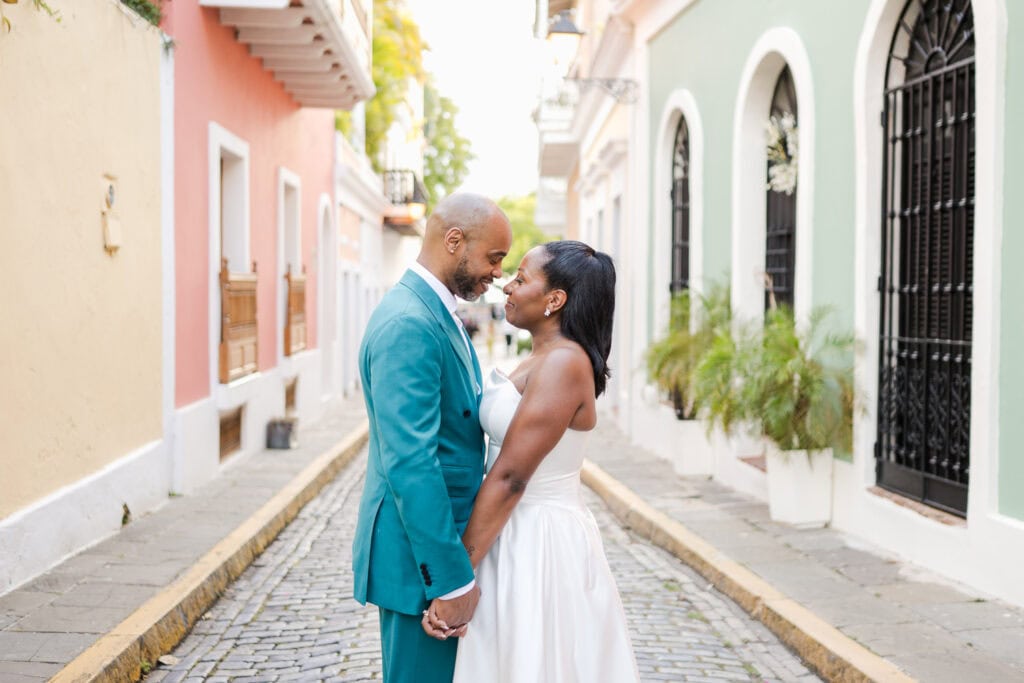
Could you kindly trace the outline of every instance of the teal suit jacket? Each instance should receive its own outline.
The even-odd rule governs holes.
[[[398,284],[389,291],[372,314],[360,350],[360,369],[370,428],[367,471],[353,546],[354,594],[356,600],[405,614],[418,615],[429,601],[469,583],[475,577],[461,539],[483,476],[484,440],[478,417],[480,370],[474,351],[467,349],[461,332],[438,296],[421,277],[408,270]]]

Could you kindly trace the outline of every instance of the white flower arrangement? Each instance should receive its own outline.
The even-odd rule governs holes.
[[[785,113],[781,117],[771,116],[766,124],[766,150],[769,163],[767,189],[792,195],[796,188],[798,165],[798,129],[795,118],[791,113]]]

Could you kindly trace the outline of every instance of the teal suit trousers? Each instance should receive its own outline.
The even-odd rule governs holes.
[[[384,680],[390,683],[452,683],[458,639],[454,638],[443,641],[427,636],[421,625],[421,615],[407,615],[379,608]]]

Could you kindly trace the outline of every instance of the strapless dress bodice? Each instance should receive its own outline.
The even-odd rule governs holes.
[[[582,467],[589,432],[568,429],[552,450],[546,455],[530,480],[520,502],[547,503],[577,507],[582,505],[580,482],[580,471]],[[507,431],[522,398],[514,383],[499,370],[494,369],[485,380],[479,413],[482,426],[488,437],[488,448],[486,468],[489,472],[498,456]]]

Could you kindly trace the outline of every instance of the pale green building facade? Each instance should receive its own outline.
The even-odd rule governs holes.
[[[673,461],[680,472],[709,474],[733,487],[767,498],[763,473],[746,463],[763,446],[752,439],[703,438],[703,430],[682,425],[653,395],[643,369],[643,351],[665,330],[671,285],[703,290],[714,280],[730,283],[734,314],[753,320],[764,314],[766,271],[801,319],[819,305],[833,308],[833,324],[856,333],[855,371],[863,412],[855,418],[854,452],[835,458],[831,524],[914,562],[1022,605],[1024,589],[1016,578],[1024,559],[1024,365],[1016,344],[1024,335],[1024,308],[1016,299],[1024,287],[1024,234],[1016,227],[1023,212],[1024,132],[1015,123],[1024,119],[1024,4],[1011,0],[958,0],[952,3],[917,0],[680,0],[658,3],[612,2],[632,24],[633,61],[641,95],[631,114],[632,201],[626,231],[634,245],[621,258],[637,286],[631,300],[631,381],[620,423],[634,439]],[[767,197],[765,125],[773,109],[795,114],[798,165],[793,195]],[[921,46],[926,46],[916,65],[893,59]],[[685,249],[672,236],[685,221]],[[685,203],[672,190],[679,181],[686,184]]]

